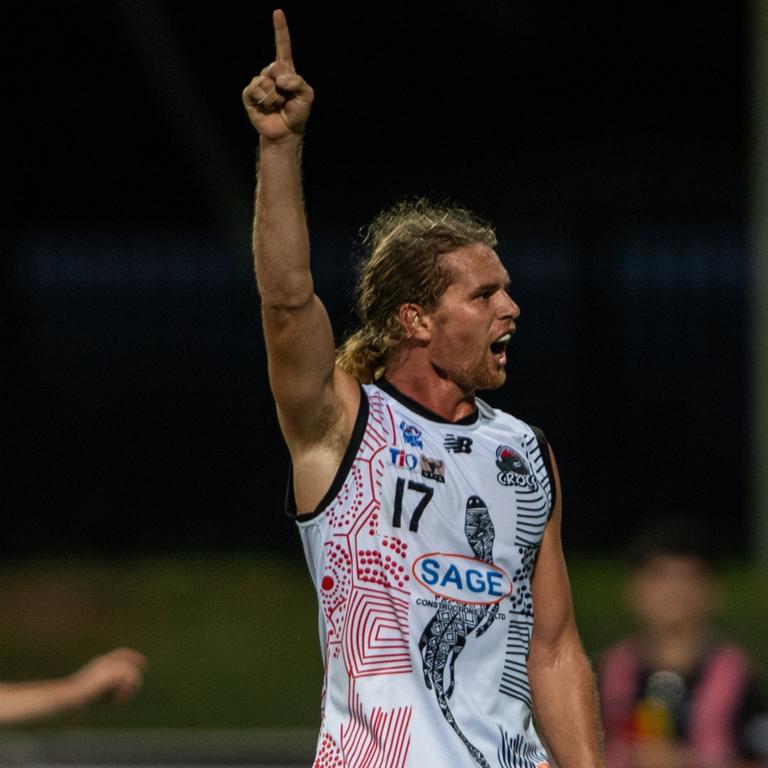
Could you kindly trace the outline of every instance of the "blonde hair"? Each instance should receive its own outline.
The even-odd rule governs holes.
[[[356,290],[356,311],[361,326],[345,339],[337,351],[336,360],[338,365],[364,383],[371,383],[383,374],[388,356],[404,339],[404,330],[399,318],[399,307],[405,303],[415,303],[430,311],[436,307],[440,297],[453,280],[453,275],[441,262],[440,255],[474,243],[482,243],[492,248],[496,247],[496,237],[492,226],[464,208],[448,203],[435,203],[423,198],[403,200],[378,214],[362,236],[368,255],[359,263]]]

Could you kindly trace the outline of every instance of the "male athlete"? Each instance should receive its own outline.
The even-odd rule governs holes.
[[[554,457],[528,425],[476,398],[476,390],[499,388],[506,381],[506,350],[520,310],[508,294],[509,278],[494,249],[496,242],[492,229],[465,210],[420,202],[401,204],[377,217],[367,236],[371,254],[361,271],[358,305],[361,327],[336,354],[329,318],[313,289],[300,171],[302,136],[313,99],[313,89],[295,72],[285,15],[274,11],[276,58],[243,90],[244,105],[260,139],[253,245],[272,389],[293,465],[292,502],[318,598],[325,669],[322,722],[314,768],[377,766],[541,768],[553,758],[560,768],[602,767],[593,679],[576,628],[560,540],[560,494]]]

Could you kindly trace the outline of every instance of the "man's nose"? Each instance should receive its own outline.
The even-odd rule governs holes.
[[[504,318],[509,317],[515,321],[520,315],[521,311],[519,306],[509,294],[504,293],[504,302],[501,313]]]

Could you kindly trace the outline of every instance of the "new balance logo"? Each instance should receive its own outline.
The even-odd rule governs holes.
[[[450,452],[459,453],[472,453],[471,448],[473,441],[471,438],[463,436],[456,436],[450,433],[446,435],[443,445],[445,449]]]

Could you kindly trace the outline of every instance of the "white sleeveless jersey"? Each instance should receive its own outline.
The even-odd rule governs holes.
[[[460,423],[449,423],[430,413],[386,383],[366,386],[351,443],[334,484],[314,515],[300,518],[298,524],[309,568],[318,594],[320,636],[324,659],[323,717],[314,768],[400,768],[465,767],[537,768],[548,765],[548,757],[533,727],[527,661],[533,621],[531,575],[553,499],[549,476],[533,431],[527,424],[478,400],[476,414]]]

